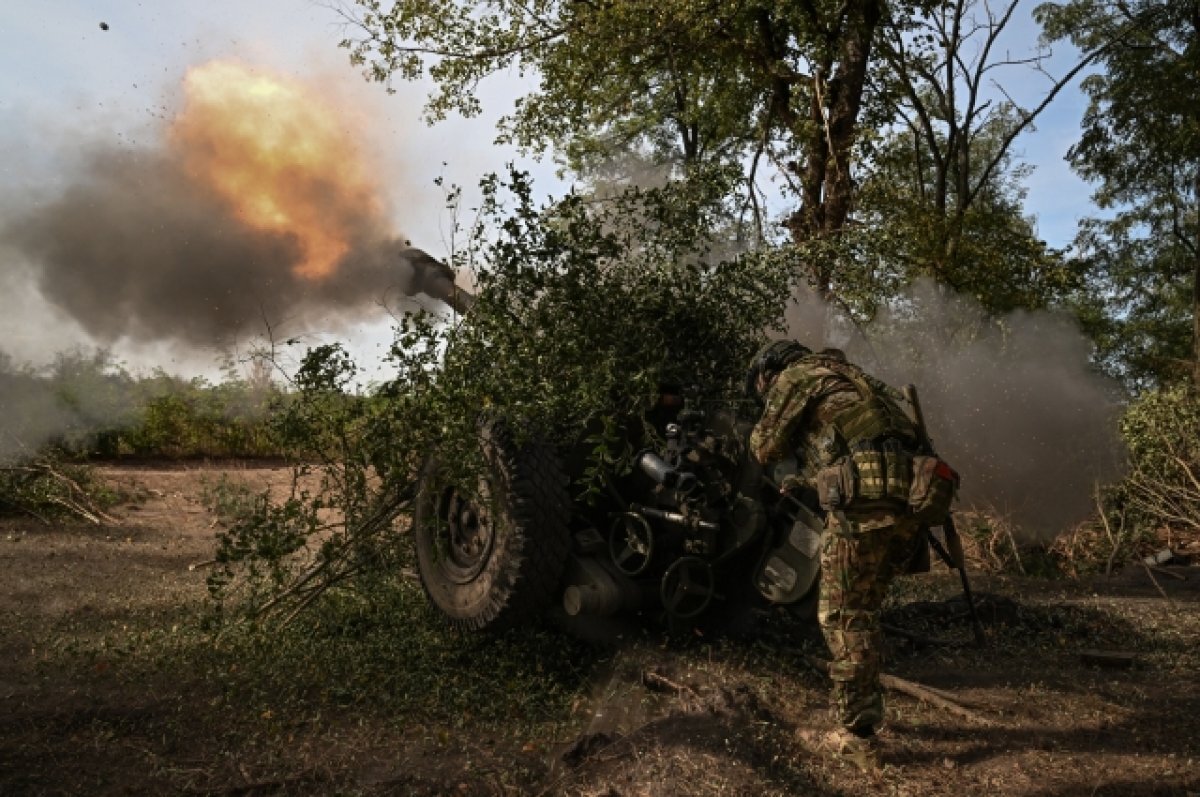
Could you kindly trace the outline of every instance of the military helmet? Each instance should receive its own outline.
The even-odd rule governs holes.
[[[761,375],[777,373],[793,362],[811,353],[811,350],[794,340],[775,340],[762,347],[752,360],[746,374],[745,391],[748,396],[761,401],[762,397],[759,393],[757,383]]]

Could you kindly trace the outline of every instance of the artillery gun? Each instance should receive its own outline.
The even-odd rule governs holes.
[[[502,627],[554,613],[581,620],[634,613],[674,626],[696,623],[719,609],[736,611],[757,604],[777,604],[809,618],[815,616],[823,520],[804,496],[783,495],[748,453],[749,423],[726,411],[704,411],[668,392],[651,415],[658,419],[654,445],[639,450],[627,471],[601,474],[602,488],[590,503],[572,501],[571,485],[580,474],[567,463],[581,462],[580,452],[564,452],[534,441],[519,444],[501,421],[484,422],[479,429],[486,470],[473,484],[456,484],[434,457],[427,465],[418,488],[414,518],[420,579],[433,605],[454,625],[473,630]]]
[[[693,624],[721,609],[738,611],[756,604],[782,606],[803,617],[815,618],[824,518],[814,493],[779,491],[780,468],[767,475],[747,450],[751,423],[732,408],[701,408],[695,398],[667,388],[645,419],[631,419],[629,447],[638,452],[624,465],[589,477],[600,485],[586,502],[572,498],[589,465],[586,450],[566,450],[516,434],[501,416],[480,421],[478,439],[483,467],[473,478],[456,477],[434,453],[418,477],[413,520],[419,577],[432,604],[452,625],[469,630],[498,629],[556,613],[582,622],[622,614],[642,614],[674,626]],[[475,298],[453,285],[453,272],[418,249],[403,252],[421,281],[420,289],[465,313]],[[950,567],[959,569],[969,604],[970,594],[952,519],[943,525],[946,547],[925,528],[899,567],[909,573],[929,571],[931,545]],[[931,452],[914,387],[906,388],[906,403]]]

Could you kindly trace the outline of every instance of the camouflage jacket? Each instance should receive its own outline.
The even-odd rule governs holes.
[[[785,368],[767,390],[764,412],[750,435],[750,451],[764,465],[796,454],[806,475],[839,459],[859,437],[869,439],[885,433],[916,441],[915,429],[898,402],[903,401],[898,392],[839,358],[813,354],[804,357]]]

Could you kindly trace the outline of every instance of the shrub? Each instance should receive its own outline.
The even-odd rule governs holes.
[[[254,385],[235,378],[214,385],[201,378],[183,380],[161,373],[134,383],[130,400],[135,409],[131,419],[123,426],[106,432],[117,438],[119,452],[148,457],[193,458],[263,457],[280,455],[282,449],[273,436],[269,418],[286,399],[286,394],[277,386],[269,384]]]
[[[0,515],[27,515],[46,523],[61,517],[76,517],[95,523],[111,520],[103,510],[115,503],[117,496],[113,491],[96,478],[94,471],[86,465],[65,460],[59,452],[47,451],[36,457],[0,465]]]
[[[1117,498],[1132,515],[1131,521],[1140,526],[1181,528],[1193,532],[1200,531],[1200,398],[1192,385],[1177,385],[1147,392],[1132,403],[1121,422],[1121,431],[1129,450],[1129,473]]]
[[[478,424],[482,418],[502,417],[517,438],[534,437],[582,455],[581,495],[597,487],[598,472],[626,467],[645,412],[657,401],[662,384],[691,388],[697,401],[739,400],[745,366],[766,328],[781,322],[792,265],[777,254],[722,258],[720,179],[705,179],[656,191],[630,191],[603,203],[573,195],[542,209],[535,205],[527,177],[514,173],[508,182],[485,180],[481,220],[456,266],[472,268],[479,298],[460,324],[424,313],[401,317],[389,358],[396,375],[373,391],[355,391],[356,366],[339,345],[312,349],[297,375],[292,400],[275,421],[280,441],[312,466],[321,486],[231,524],[220,554],[223,567],[211,584],[219,597],[240,574],[270,582],[265,590],[249,588],[258,611],[305,604],[323,589],[401,558],[394,526],[414,493],[415,476],[430,453],[466,484],[479,472]],[[294,533],[286,551],[270,547],[282,528]]]
[[[146,376],[133,376],[102,349],[89,352],[80,350],[59,353],[51,364],[41,369],[17,365],[0,352],[0,395],[4,396],[6,413],[0,419],[0,462],[28,461],[48,447],[71,456],[113,458],[131,454],[150,457],[258,457],[280,454],[280,448],[270,435],[269,416],[286,397],[283,390],[264,378],[245,380],[228,366],[225,380],[215,385],[202,378],[186,380],[158,371]]]

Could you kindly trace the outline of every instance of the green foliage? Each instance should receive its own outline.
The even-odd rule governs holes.
[[[241,597],[247,609],[260,610],[274,592],[287,582],[292,571],[288,566],[289,558],[303,548],[309,538],[323,530],[319,515],[323,501],[305,501],[306,495],[297,490],[282,501],[274,500],[268,491],[254,492],[244,485],[223,479],[207,491],[206,501],[225,526],[217,535],[218,549],[215,571],[206,579],[211,592],[219,597],[234,578],[232,563],[245,563],[248,571],[239,583],[247,590]]]
[[[901,133],[874,143],[874,169],[860,183],[854,224],[835,241],[823,241],[809,246],[814,258],[826,259],[836,293],[858,318],[868,319],[916,279],[926,277],[976,300],[986,312],[1000,316],[1015,309],[1039,308],[1065,301],[1079,281],[1079,272],[1038,238],[1029,219],[1022,212],[1024,191],[1020,184],[1027,171],[1011,165],[1004,156],[982,189],[968,200],[949,190],[948,204],[934,200],[938,187],[930,182],[933,175],[914,160],[914,140]],[[976,156],[988,154],[985,141],[976,141]]]
[[[97,449],[114,447],[112,437],[102,434],[123,428],[134,421],[136,411],[129,400],[134,380],[103,350],[91,351],[75,350],[58,354],[50,364],[41,369],[15,363],[8,355],[0,354],[0,395],[4,396],[5,412],[0,421],[0,461],[33,458],[46,445],[65,451],[84,453]]]
[[[231,366],[223,382],[214,385],[201,378],[186,380],[158,371],[144,377],[131,374],[104,349],[92,351],[77,350],[61,353],[44,369],[18,365],[5,355],[0,355],[0,393],[5,399],[6,416],[0,419],[0,460],[30,459],[47,445],[77,456],[116,457],[126,455],[153,457],[249,457],[278,455],[280,446],[270,437],[267,419],[274,406],[284,400],[284,392],[261,373],[253,379],[240,378]]]
[[[60,452],[48,451],[36,457],[0,466],[0,515],[24,515],[33,517],[43,522],[66,517],[82,518],[97,523],[104,517],[103,510],[117,501],[117,494],[97,478],[95,472],[86,465],[65,459]]]
[[[863,253],[855,259],[859,270],[851,279],[868,284],[879,275],[895,274],[901,285],[919,276],[930,277],[962,294],[973,296],[987,312],[1002,315],[1018,308],[1039,308],[1063,299],[1075,278],[1058,254],[1038,238],[1029,218],[1023,215],[1024,189],[1021,184],[1030,169],[1013,163],[1010,155],[1002,150],[1004,133],[1017,123],[1004,114],[991,118],[988,128],[973,131],[971,164],[981,172],[985,165],[991,167],[985,180],[978,172],[967,176],[973,192],[962,196],[956,178],[939,187],[934,171],[914,152],[920,144],[907,135],[898,135],[882,140],[874,151],[875,168],[860,187],[859,202],[862,225],[853,231],[863,239]]]
[[[1122,433],[1129,450],[1130,470],[1117,497],[1132,517],[1131,522],[1139,526],[1184,528],[1193,531],[1200,530],[1200,399],[1192,386],[1176,386],[1158,390],[1148,391],[1131,404],[1122,421]]]
[[[136,378],[113,360],[107,350],[62,352],[44,369],[16,365],[7,355],[0,354],[0,394],[4,399],[5,416],[0,419],[0,513],[21,513],[45,520],[68,515],[99,523],[115,498],[85,463],[92,457],[112,458],[131,455],[162,457],[250,457],[280,454],[279,443],[271,436],[266,417],[284,394],[267,380],[251,383],[233,377],[216,386],[199,379],[186,381],[157,372],[147,377]]]
[[[275,405],[284,401],[283,393],[275,386],[254,386],[238,381],[212,385],[201,379],[186,381],[159,374],[149,380],[140,380],[137,386],[141,401],[140,412],[133,423],[117,433],[121,451],[143,456],[188,457],[257,457],[278,455],[281,449],[278,441],[272,437],[268,419]]]
[[[1167,219],[1164,208],[1154,208],[1155,200],[1148,197],[1146,203],[1110,219],[1084,219],[1075,242],[1088,278],[1081,290],[1071,296],[1071,303],[1084,328],[1096,343],[1098,359],[1103,368],[1136,390],[1172,383],[1188,372],[1193,359],[1194,283],[1195,254],[1162,228]]]
[[[356,13],[346,12],[355,33],[341,43],[372,80],[432,78],[435,88],[426,109],[434,121],[454,112],[470,115],[480,112],[479,86],[488,76],[513,71],[538,75],[538,87],[516,101],[513,113],[500,123],[500,138],[540,152],[553,148],[573,170],[590,177],[628,155],[649,156],[672,177],[688,176],[694,167],[732,168],[742,175],[738,193],[762,224],[763,181],[770,174],[783,178],[769,190],[783,190],[801,209],[786,222],[797,239],[840,230],[850,210],[851,152],[863,103],[872,40],[886,10],[882,0],[851,0],[841,3],[722,2],[703,4],[690,0],[619,0],[603,3],[503,0],[482,5],[465,1],[401,0],[356,0]],[[929,2],[896,4],[899,15]]]
[[[893,8],[878,39],[872,77],[876,100],[857,146],[859,158],[853,220],[836,243],[819,254],[829,260],[836,294],[861,317],[867,317],[917,278],[930,278],[978,301],[988,312],[1001,315],[1018,308],[1038,308],[1060,301],[1077,280],[1062,258],[1041,241],[1023,209],[1025,193],[1022,183],[1032,169],[1013,160],[1012,147],[1072,75],[1052,79],[1043,69],[1045,92],[1031,107],[1020,107],[1002,87],[1008,78],[1026,80],[1050,53],[1043,45],[1019,54],[1000,48],[1018,3],[990,4],[968,0],[920,10]],[[997,85],[1005,100],[988,99]]]
[[[1041,243],[1021,211],[1020,172],[1009,164],[1009,148],[1070,78],[1047,79],[1045,95],[1031,109],[987,99],[1001,69],[1021,81],[1049,55],[1048,47],[1012,56],[999,45],[1018,3],[875,2],[784,4],[766,2],[698,4],[689,0],[623,0],[602,4],[497,1],[484,8],[465,2],[357,0],[356,34],[341,43],[372,80],[432,78],[436,86],[427,109],[434,120],[454,111],[470,115],[479,112],[479,82],[512,67],[536,73],[541,80],[501,125],[501,138],[540,151],[553,148],[571,169],[601,189],[610,180],[646,183],[689,174],[697,166],[731,170],[740,176],[728,189],[738,215],[752,210],[760,238],[771,239],[763,220],[764,189],[795,203],[785,223],[795,243],[807,247],[801,260],[817,292],[864,316],[917,276],[928,275],[974,296],[995,312],[1051,304],[1074,282],[1057,254]],[[872,131],[905,130],[874,142]]]
[[[360,36],[342,41],[354,63],[365,66],[367,77],[387,83],[394,75],[410,81],[428,74],[438,86],[427,107],[432,119],[442,119],[451,111],[473,116],[481,110],[477,87],[482,79],[507,69],[536,70],[542,79],[539,89],[521,99],[502,127],[502,138],[539,149],[551,143],[580,160],[596,154],[598,140],[607,136],[608,143],[640,141],[675,156],[683,148],[693,160],[739,159],[765,134],[774,136],[781,121],[766,114],[777,82],[809,70],[808,60],[829,62],[835,41],[821,35],[837,22],[833,13],[765,3],[731,4],[703,7],[687,0],[627,0],[599,5],[564,3],[546,0],[530,3],[502,0],[482,9],[471,3],[404,0],[389,5],[375,0],[358,0]],[[797,79],[793,91],[806,92],[806,86]],[[774,127],[766,132],[756,128],[764,121]]]
[[[1083,120],[1083,135],[1068,155],[1079,174],[1098,184],[1094,197],[1100,207],[1115,211],[1111,217],[1088,220],[1076,242],[1083,260],[1093,270],[1094,281],[1079,298],[1080,313],[1099,342],[1106,365],[1137,388],[1163,383],[1195,369],[1197,340],[1193,329],[1200,303],[1195,282],[1200,251],[1200,107],[1195,100],[1195,80],[1200,71],[1200,4],[1193,0],[1166,3],[1155,0],[1073,0],[1042,5],[1036,10],[1050,38],[1067,39],[1082,48],[1103,47],[1099,61],[1104,66],[1081,84],[1091,101]]]
[[[722,262],[711,260],[711,226],[720,221],[719,187],[691,184],[658,191],[631,191],[600,205],[572,195],[543,212],[533,207],[529,186],[519,174],[511,185],[513,208],[502,207],[494,190],[486,210],[504,218],[502,238],[492,245],[476,273],[481,295],[468,323],[449,334],[447,364],[440,383],[447,396],[463,403],[451,414],[461,419],[470,407],[493,406],[546,439],[571,446],[603,419],[617,419],[625,425],[656,403],[660,385],[700,386],[703,400],[729,399],[736,394],[748,358],[760,342],[763,329],[779,322],[787,294],[787,274],[776,261],[758,254]]]
[[[1140,201],[1148,193],[1159,194],[1159,179],[1173,172],[1182,180],[1196,169],[1195,153],[1200,151],[1200,110],[1196,107],[1194,82],[1200,57],[1196,44],[1200,5],[1194,0],[1166,3],[1157,1],[1071,0],[1041,5],[1036,12],[1049,39],[1068,38],[1082,49],[1104,48],[1100,60],[1105,68],[1087,77],[1082,87],[1091,100],[1083,122],[1084,134],[1068,156],[1086,178],[1103,182],[1096,198],[1104,207]]]
[[[481,221],[460,264],[472,266],[479,295],[465,320],[455,325],[427,314],[401,317],[389,358],[396,375],[368,393],[352,392],[357,367],[337,344],[311,350],[296,377],[290,402],[273,420],[278,439],[305,464],[287,501],[254,503],[227,527],[219,555],[222,567],[211,582],[219,598],[244,585],[257,612],[286,612],[289,617],[329,587],[401,567],[407,554],[394,530],[414,494],[416,474],[432,453],[466,485],[480,478],[480,421],[502,419],[517,439],[534,437],[558,447],[585,475],[578,492],[596,488],[599,473],[623,468],[663,385],[689,390],[700,401],[739,401],[744,367],[766,328],[779,323],[788,291],[787,271],[776,258],[749,255],[725,262],[713,257],[713,227],[721,228],[721,181],[696,181],[651,191],[631,191],[601,203],[573,195],[542,209],[535,205],[526,175],[513,174],[506,185],[493,178],[485,181]]]
[[[407,488],[428,438],[409,435],[408,419],[385,401],[352,393],[356,368],[340,343],[311,349],[294,378],[291,395],[270,419],[271,439],[297,461],[289,494],[281,499],[266,492],[250,494],[229,485],[218,485],[209,502],[223,514],[224,528],[218,536],[217,567],[208,579],[211,594],[221,602],[236,594],[243,608],[258,615],[286,610],[288,619],[330,587],[369,570],[385,570],[397,566],[396,539],[392,529],[411,492]]]

